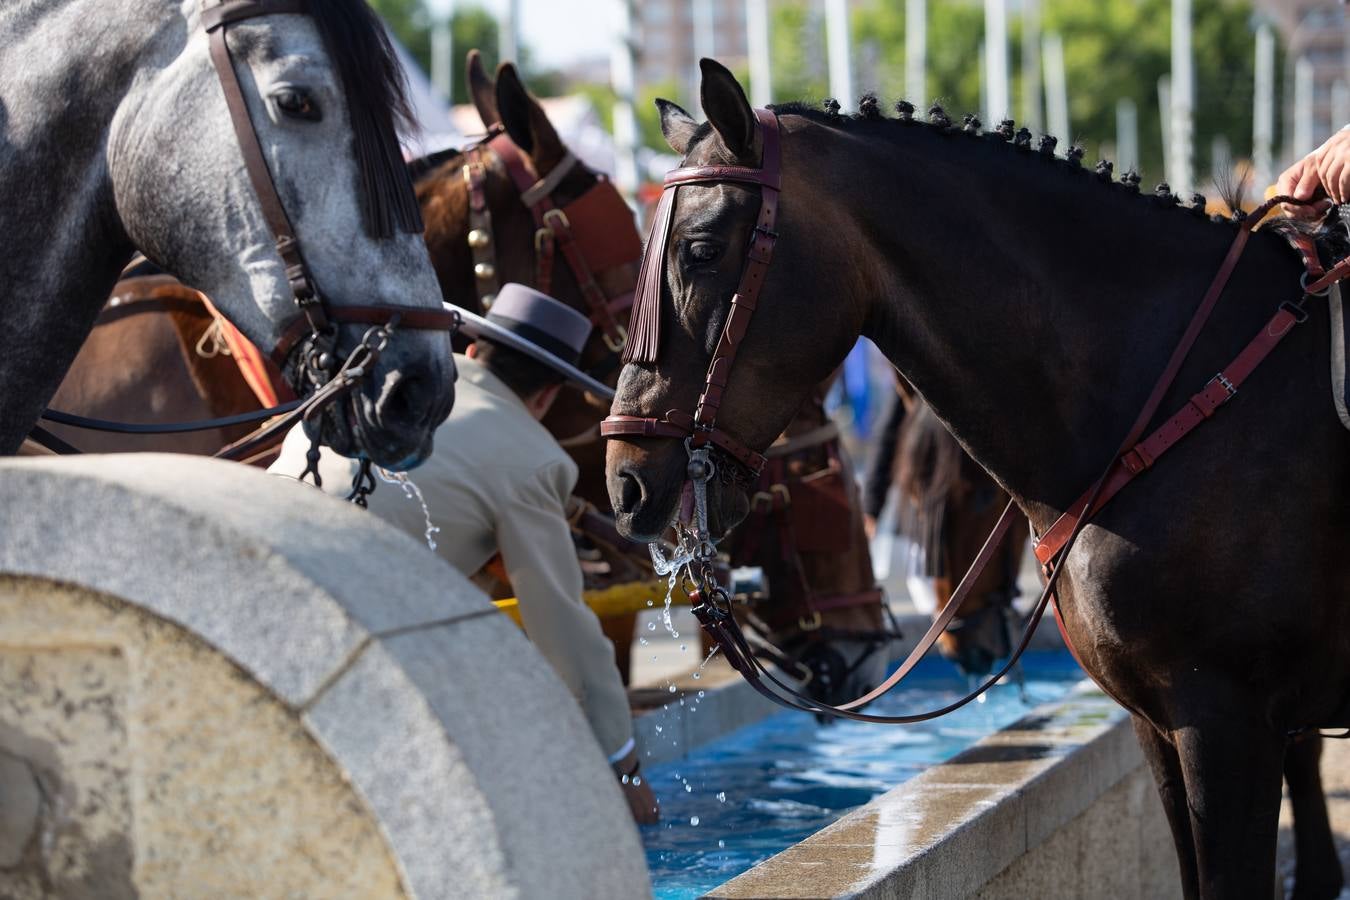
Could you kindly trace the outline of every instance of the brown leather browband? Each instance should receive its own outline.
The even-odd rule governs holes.
[[[688,439],[694,450],[711,444],[737,461],[755,478],[764,467],[765,457],[717,426],[717,418],[733,364],[756,308],[777,238],[775,228],[781,181],[781,150],[777,117],[771,110],[756,109],[763,147],[762,167],[717,166],[687,167],[671,171],[665,178],[663,194],[655,214],[634,302],[633,333],[623,361],[654,363],[659,346],[660,303],[664,280],[663,267],[679,187],[683,185],[732,182],[761,187],[761,204],[746,263],[721,335],[705,377],[705,385],[693,413],[673,409],[660,418],[612,414],[601,423],[601,435],[606,438],[653,437]]]

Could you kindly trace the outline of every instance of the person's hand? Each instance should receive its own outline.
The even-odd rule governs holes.
[[[1276,194],[1307,201],[1320,201],[1310,205],[1284,204],[1283,211],[1294,218],[1314,219],[1323,216],[1332,203],[1339,204],[1350,202],[1350,130],[1344,129],[1334,135],[1320,147],[1285,171],[1277,181]]]
[[[636,748],[612,766],[619,780],[621,788],[635,822],[640,825],[650,825],[659,823],[659,804],[649,783],[641,776]]]
[[[877,519],[870,515],[864,514],[863,525],[865,536],[868,541],[874,540],[876,535]]]

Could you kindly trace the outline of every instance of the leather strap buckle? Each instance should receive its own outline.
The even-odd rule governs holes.
[[[1310,315],[1301,302],[1283,301],[1278,309],[1288,312],[1295,320],[1295,324],[1301,324],[1307,321]],[[1329,285],[1320,292],[1313,294],[1305,294],[1305,296],[1326,297],[1331,289]],[[1306,291],[1306,281],[1308,273],[1304,273],[1301,279]]]
[[[612,337],[607,331],[602,333],[602,338],[605,345],[612,353],[621,353],[627,344],[629,335],[626,327],[622,323],[614,322],[615,335]]]
[[[1218,383],[1227,391],[1227,396],[1223,402],[1226,402],[1237,394],[1237,388],[1223,372],[1219,372],[1210,380],[1210,384]]]
[[[542,222],[556,233],[566,232],[570,232],[571,228],[570,221],[562,209],[554,208],[544,212],[542,218]]]
[[[801,616],[798,620],[798,626],[801,631],[806,632],[812,632],[820,629],[822,625],[822,618],[820,612],[813,610],[809,616]]]
[[[1309,291],[1310,278],[1317,277],[1320,281],[1322,276],[1317,276],[1313,271],[1304,271],[1300,277],[1300,284],[1305,296],[1325,297],[1329,295],[1331,285],[1329,284],[1317,291]],[[1307,316],[1306,311],[1301,319],[1297,320],[1301,323]],[[1293,305],[1287,301],[1280,306],[1283,308],[1287,305]]]

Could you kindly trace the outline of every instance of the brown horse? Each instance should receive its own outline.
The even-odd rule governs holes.
[[[774,245],[753,318],[720,343],[736,350],[734,370],[718,369],[716,437],[721,446],[765,450],[816,384],[839,364],[861,333],[872,339],[1043,535],[1113,459],[1239,233],[1234,226],[1180,210],[1169,191],[1141,199],[1135,178],[1119,184],[1077,166],[1081,152],[1058,159],[1052,138],[1036,149],[1010,127],[984,136],[973,119],[962,129],[938,109],[925,124],[904,104],[898,120],[884,118],[873,97],[856,118],[794,106],[775,111],[781,151],[781,201],[770,229],[760,223],[762,188],[729,181],[681,188],[672,207],[658,284],[660,334],[655,361],[626,365],[613,410],[638,422],[693,407],[703,390],[729,304],[744,269],[747,246]],[[1320,305],[1309,304],[1308,324],[1293,331],[1222,409],[1097,514],[1060,570],[1058,602],[1067,637],[1092,677],[1131,711],[1173,830],[1185,895],[1206,898],[1272,897],[1283,765],[1293,732],[1350,724],[1350,520],[1350,437],[1329,408],[1328,319]],[[1298,302],[1304,266],[1276,229],[1253,234],[1216,313],[1163,401],[1163,417],[1177,412],[1269,324],[1281,302]],[[702,101],[711,123],[701,127],[676,107],[665,107],[662,127],[673,146],[709,175],[761,167],[769,133],[729,71],[705,60]],[[676,439],[630,437],[611,442],[608,479],[621,530],[647,538],[671,522],[690,469],[689,453]],[[734,479],[709,482],[709,523],[721,531],[747,514],[750,493]]]

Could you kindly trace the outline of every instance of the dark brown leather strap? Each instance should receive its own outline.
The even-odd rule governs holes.
[[[250,181],[285,268],[286,276],[297,305],[313,332],[327,330],[328,324],[317,287],[301,255],[298,241],[275,186],[247,106],[232,60],[227,42],[228,24],[254,17],[280,13],[304,13],[306,4],[297,0],[223,0],[219,3],[203,0],[202,18],[209,35],[210,55],[224,93],[236,137]]]
[[[657,437],[681,439],[689,438],[693,432],[694,422],[692,415],[684,411],[672,410],[662,419],[646,417],[611,415],[600,423],[600,433],[602,437]],[[707,442],[727,453],[744,466],[753,477],[758,477],[766,458],[721,429],[715,429],[705,433]]]
[[[333,306],[327,313],[333,323],[348,324],[386,325],[397,319],[399,328],[452,331],[457,329],[461,321],[459,314],[452,310],[405,306],[391,304],[375,306]],[[270,357],[278,366],[282,366],[295,346],[311,334],[309,323],[304,319],[295,319],[287,326]]]
[[[551,280],[554,247],[561,250],[576,280],[589,309],[593,325],[601,330],[607,345],[614,353],[622,350],[627,341],[627,333],[611,311],[606,295],[597,282],[594,271],[579,247],[574,235],[572,222],[566,212],[557,207],[551,196],[556,187],[579,162],[570,152],[542,178],[537,177],[527,164],[524,156],[508,135],[503,132],[488,143],[489,148],[499,156],[521,195],[522,202],[530,209],[536,223],[537,289],[547,294]],[[602,179],[591,192],[609,185]]]
[[[487,165],[483,155],[483,144],[479,143],[466,152],[466,162],[462,170],[469,197],[469,243],[474,264],[475,289],[484,312],[490,307],[500,288],[495,259],[495,240],[491,212],[487,202],[486,191]]]
[[[1158,458],[1198,426],[1206,421],[1235,395],[1243,382],[1296,325],[1307,318],[1307,313],[1293,304],[1285,304],[1231,363],[1217,375],[1174,416],[1118,459],[1097,496],[1090,512],[1084,515],[1089,497],[1084,493],[1048,530],[1035,545],[1035,555],[1043,565],[1049,563],[1060,551],[1079,522],[1092,517],[1132,480],[1154,465]]]

